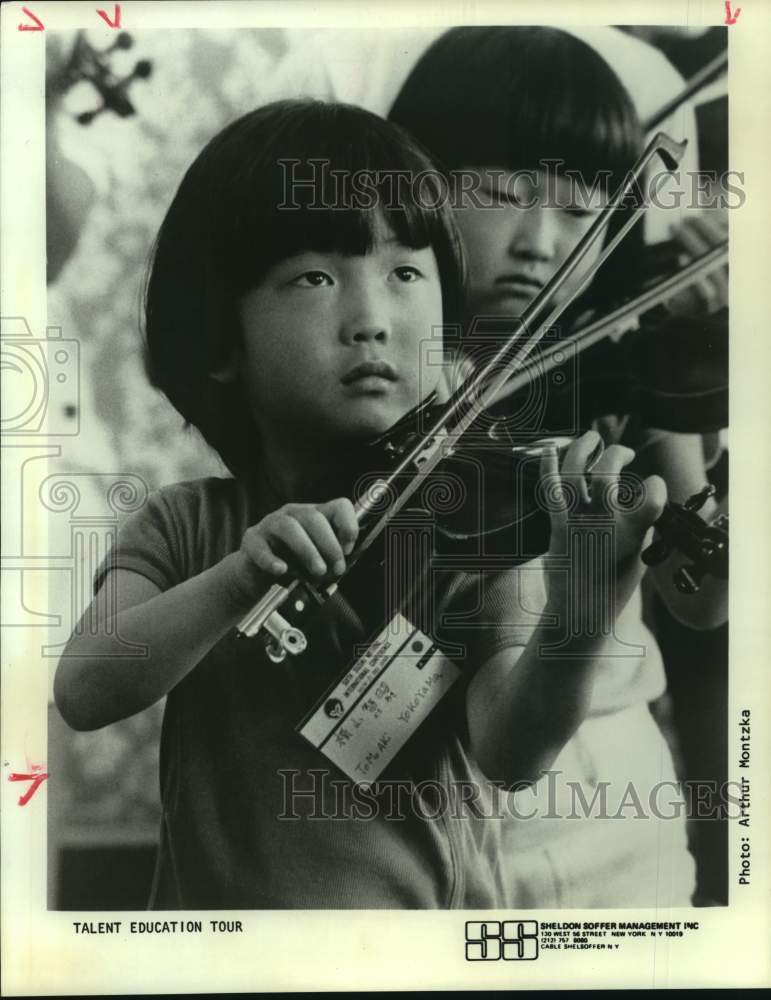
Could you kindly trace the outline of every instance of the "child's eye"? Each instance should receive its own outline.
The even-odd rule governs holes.
[[[407,283],[416,281],[421,275],[420,270],[413,266],[406,265],[395,268],[394,272],[400,281]]]
[[[334,284],[332,279],[329,275],[322,271],[311,270],[307,271],[293,279],[290,283],[294,286],[308,288],[316,288]]]
[[[598,214],[597,210],[594,210],[576,206],[567,206],[562,209],[568,216],[579,219],[583,219],[593,217]]]

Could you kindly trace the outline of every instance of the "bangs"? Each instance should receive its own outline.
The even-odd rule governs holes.
[[[618,182],[633,164],[641,146],[641,129],[631,100],[616,74],[590,46],[563,31],[543,28],[454,28],[439,38],[418,63],[399,94],[389,117],[416,136],[451,170],[466,166],[497,166],[515,171],[535,169],[542,160],[564,160],[563,170],[575,171],[588,180],[605,170]]]
[[[232,278],[231,291],[238,296],[257,284],[269,267],[296,254],[309,251],[354,256],[370,252],[387,227],[404,246],[416,249],[432,246],[438,255],[449,262],[456,238],[448,219],[446,182],[427,155],[401,129],[357,108],[336,104],[282,102],[270,112],[279,119],[268,148],[262,142],[243,156],[244,145],[249,143],[249,115],[239,123],[240,164],[220,193],[214,224],[214,248],[221,273],[223,264]],[[254,113],[263,141],[266,129],[264,109]],[[281,128],[281,112],[290,106],[293,111]]]
[[[404,246],[414,249],[432,248],[439,272],[444,324],[458,325],[464,301],[464,257],[450,207],[446,181],[422,147],[397,126],[359,107],[305,100],[274,102],[237,119],[211,140],[186,173],[161,226],[148,269],[145,287],[146,368],[152,384],[163,391],[189,424],[197,427],[235,475],[244,475],[253,467],[256,430],[244,392],[212,377],[230,367],[241,340],[240,298],[260,281],[270,267],[304,250],[363,256],[389,229]]]

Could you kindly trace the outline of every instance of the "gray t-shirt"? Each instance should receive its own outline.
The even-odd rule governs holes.
[[[539,615],[544,580],[536,565],[494,574],[452,571],[434,575],[431,628],[439,639],[465,652],[453,657],[463,670],[461,677],[365,796],[296,730],[299,723],[350,663],[354,645],[369,640],[383,625],[383,587],[342,586],[308,629],[309,650],[280,664],[270,663],[259,640],[243,640],[231,632],[167,695],[160,758],[162,813],[161,842],[150,906],[156,908],[458,908],[515,906],[514,879],[506,877],[512,820],[499,789],[486,779],[469,753],[465,717],[465,692],[472,669],[502,648],[526,644]],[[98,588],[111,567],[135,571],[166,590],[206,570],[239,547],[244,531],[268,512],[233,479],[206,479],[163,488],[122,524],[116,546],[95,576]],[[605,712],[651,698],[643,659],[601,664],[592,711]]]

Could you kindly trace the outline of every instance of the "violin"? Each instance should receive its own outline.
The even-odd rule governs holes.
[[[500,414],[502,421],[522,429],[524,411],[531,407],[533,395],[541,394],[537,426],[558,434],[572,431],[576,422],[585,427],[599,416],[639,414],[644,425],[682,433],[708,433],[722,429],[728,424],[728,342],[727,309],[722,309],[708,317],[661,315],[659,309],[679,293],[726,265],[729,245],[726,239],[670,276],[660,279],[634,297],[563,338],[557,330],[541,344],[530,363],[507,382],[492,405],[493,412]],[[470,333],[466,346],[473,358],[494,344],[498,336]],[[572,377],[564,371],[566,360],[580,358],[581,367]],[[572,398],[573,386],[580,380],[581,392],[577,401]]]
[[[533,467],[533,442],[521,444],[497,433],[500,422],[490,418],[490,408],[515,378],[529,381],[531,357],[543,336],[592,279],[594,272],[609,257],[640,217],[646,206],[637,205],[599,255],[581,285],[571,292],[559,306],[552,307],[553,300],[589,250],[604,234],[613,213],[655,155],[671,170],[675,168],[686,146],[659,132],[649,144],[622,185],[554,275],[523,312],[506,338],[500,338],[491,357],[478,366],[444,404],[431,397],[372,445],[375,461],[389,465],[388,474],[365,477],[354,507],[361,527],[358,543],[347,563],[347,574],[382,535],[398,513],[433,484],[451,463],[479,467],[480,457],[516,469],[518,465]],[[326,602],[336,591],[337,583],[320,587],[298,577],[274,584],[238,626],[237,631],[243,637],[262,636],[269,659],[280,663],[288,654],[298,655],[308,646],[300,625],[306,613]],[[685,571],[695,587],[704,575],[727,573],[728,532],[726,524],[707,526],[695,513],[692,519],[671,503],[656,525],[665,544],[683,550],[693,563]],[[489,493],[484,489],[476,493],[495,514],[496,522],[476,527],[476,534],[493,534],[544,514],[543,503],[539,508],[536,488],[531,497],[517,496],[516,509],[489,502]],[[472,462],[464,462],[463,448],[472,445]],[[451,527],[443,532],[448,539],[453,533]],[[543,443],[534,450],[539,456]],[[471,536],[455,532],[467,540]]]
[[[135,109],[129,97],[129,89],[135,80],[149,78],[153,65],[147,60],[138,60],[130,74],[120,77],[114,72],[110,62],[112,53],[129,49],[134,45],[132,35],[121,31],[109,47],[98,50],[89,43],[84,32],[79,30],[68,54],[57,36],[51,38],[46,85],[47,244],[46,249],[47,280],[49,284],[57,278],[76,245],[86,217],[93,203],[94,185],[87,171],[70,159],[60,147],[58,133],[64,95],[76,84],[85,82],[95,90],[102,103],[75,116],[80,125],[88,125],[99,115],[108,111],[124,118],[135,114]]]

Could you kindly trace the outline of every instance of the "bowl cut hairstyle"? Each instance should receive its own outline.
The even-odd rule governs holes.
[[[451,170],[464,166],[496,165],[513,171],[536,168],[540,160],[564,159],[565,167],[589,178],[606,169],[618,183],[635,160],[641,145],[640,125],[630,97],[611,67],[588,44],[562,30],[538,27],[459,27],[442,34],[421,58],[401,88],[388,117],[409,131]]]
[[[643,148],[642,130],[632,100],[615,72],[591,46],[565,31],[543,27],[457,27],[442,34],[422,56],[403,85],[389,113],[389,118],[409,131],[442,163],[446,171],[477,167],[494,167],[513,171],[534,170],[544,161],[564,161],[557,173],[569,171],[582,177],[588,191],[604,170],[610,193],[621,183]],[[589,295],[582,298],[594,302],[625,293],[629,277],[638,268],[643,242],[640,223],[598,273]],[[610,222],[607,239],[620,227],[623,209]]]
[[[145,283],[145,365],[150,382],[167,396],[189,425],[195,426],[236,477],[253,473],[260,437],[238,378],[226,384],[212,376],[231,367],[240,343],[239,301],[277,263],[303,251],[363,255],[373,248],[384,221],[405,247],[434,249],[442,288],[444,324],[457,323],[462,310],[465,271],[460,239],[452,219],[444,177],[426,151],[400,127],[358,107],[308,100],[286,100],[266,105],[232,122],[207,144],[185,175],[162,224],[154,246]]]

